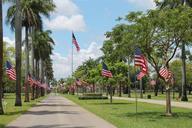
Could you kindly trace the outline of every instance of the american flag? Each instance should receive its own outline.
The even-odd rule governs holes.
[[[75,46],[78,52],[79,50],[80,52],[80,48],[77,41],[73,32],[72,33],[72,42]]]
[[[138,75],[137,73],[137,79],[139,80],[143,79],[141,78],[143,77],[147,74],[146,73],[141,71],[141,73],[140,71]]]
[[[8,61],[6,61],[6,74],[7,74],[9,79],[12,80],[16,80],[16,72],[14,68],[12,67],[10,62]]]
[[[136,66],[140,67],[141,71],[140,72],[137,76],[137,79],[139,80],[143,79],[141,78],[144,77],[147,73],[148,67],[147,66],[147,62],[145,58],[141,52],[142,51],[138,48],[136,48],[134,58],[135,67]]]
[[[172,78],[172,74],[173,75],[171,71],[164,67],[160,69],[159,74],[166,80],[164,81],[168,81]]]
[[[31,86],[33,86],[34,82],[34,80],[32,78],[30,72],[28,75],[28,81]]]
[[[76,82],[76,84],[80,86],[82,83],[77,77]]]
[[[109,78],[113,77],[111,71],[109,71],[107,65],[104,63],[103,62],[102,69],[102,76],[109,77]]]

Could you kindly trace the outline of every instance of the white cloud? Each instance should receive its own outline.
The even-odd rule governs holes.
[[[71,75],[71,57],[72,59],[71,55],[70,55],[66,57],[62,57],[61,54],[57,53],[55,53],[52,55],[53,63],[54,76],[57,80],[58,79],[62,78],[67,77],[70,75]],[[74,49],[74,60],[73,58],[74,62],[73,60],[74,66],[74,70],[86,60],[89,60],[87,59],[91,58],[95,59],[103,55],[102,51],[100,50],[101,46],[99,46],[94,42],[93,41],[87,49],[82,49],[77,53]]]
[[[63,29],[73,31],[84,31],[86,26],[85,22],[84,21],[84,17],[81,15],[74,15],[70,17],[66,17],[66,16],[61,15],[59,16],[58,16],[54,19],[50,21],[46,20],[45,23],[48,28],[53,29],[61,30]]]
[[[54,1],[56,5],[56,9],[54,13],[53,17],[50,21],[46,20],[45,19],[45,24],[48,29],[59,30],[79,31],[84,31],[86,27],[86,24],[84,18],[82,14],[80,14],[80,11],[76,4],[71,0],[54,0]]]
[[[73,0],[54,0],[54,4],[55,3],[57,8],[56,9],[55,13],[58,14],[60,14],[68,16],[75,15],[79,13],[79,8],[71,1]]]
[[[129,2],[127,3],[133,4],[141,8],[150,9],[155,8],[155,4],[154,0],[125,0]]]
[[[8,37],[3,37],[3,41],[7,42],[8,45],[11,46],[15,47],[15,40],[11,39]]]

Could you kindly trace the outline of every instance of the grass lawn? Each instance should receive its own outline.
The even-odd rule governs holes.
[[[166,99],[166,95],[165,91],[164,94],[161,94],[161,92],[158,93],[158,96],[154,96],[154,92],[145,92],[147,93],[143,94],[143,99],[147,99],[147,95],[151,95],[151,99],[158,100],[165,100]],[[177,102],[181,101],[176,99],[177,98],[179,94],[177,93],[174,94],[174,100],[173,98],[173,94],[171,91],[171,97],[173,101],[179,101]],[[188,99],[188,102],[192,102],[192,95],[187,95]],[[134,91],[131,95],[131,98],[135,98],[135,94]],[[128,97],[128,95],[127,94],[123,94],[122,97]],[[137,97],[140,98],[140,93],[139,94],[138,92]],[[115,96],[119,97],[118,96],[117,93]]]
[[[39,102],[44,98],[46,97],[42,97],[38,99],[32,101],[32,100],[29,102],[28,103],[24,102],[22,103],[22,107],[16,107],[14,106],[15,102],[15,94],[11,93],[13,94],[8,93],[10,94],[5,94],[5,95],[4,99],[7,104],[5,109],[4,107],[4,111],[5,113],[4,115],[0,115],[0,128],[4,128],[8,123],[14,120],[23,113],[27,111],[27,110],[33,106],[38,102]],[[24,101],[24,95],[22,95],[22,101]]]
[[[133,102],[122,100],[113,100],[113,104],[109,104],[109,100],[78,100],[77,96],[67,95],[65,95],[65,97],[73,101],[88,110],[92,112],[118,127],[119,128],[191,128],[192,126],[192,110],[190,109],[176,108],[172,108],[173,113],[174,113],[172,117],[165,117],[164,115],[165,111],[165,107],[164,106],[145,103],[138,103],[138,113],[136,116],[135,111],[135,102]]]

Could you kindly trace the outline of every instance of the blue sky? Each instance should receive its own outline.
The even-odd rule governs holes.
[[[71,31],[74,31],[77,40],[79,44],[81,49],[79,53],[74,52],[74,68],[75,68],[90,57],[96,58],[102,55],[100,49],[105,39],[104,33],[111,30],[118,22],[114,20],[120,16],[123,17],[131,11],[144,11],[151,8],[154,8],[153,0],[54,0],[57,7],[55,12],[52,13],[50,19],[44,19],[44,28],[45,30],[49,29],[53,31],[52,36],[56,44],[54,48],[54,53],[52,56],[53,62],[54,76],[58,79],[69,76],[71,73]],[[10,42],[8,43],[14,44],[14,33],[10,31],[10,26],[6,26],[4,22],[4,40]],[[5,18],[6,12],[8,5],[3,5],[3,12]]]

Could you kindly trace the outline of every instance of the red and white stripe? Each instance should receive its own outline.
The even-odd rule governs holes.
[[[72,33],[72,42],[75,46],[78,52],[79,50],[80,52],[80,48],[76,39],[74,33]]]
[[[162,76],[165,80],[166,81],[170,80],[171,77],[172,79],[172,72],[166,68],[161,68],[159,72],[160,76]]]
[[[8,76],[10,80],[16,80],[16,72],[14,68],[10,68],[12,69],[6,69],[6,73]]]
[[[102,70],[102,76],[104,76],[112,78],[113,77],[111,71],[103,69]]]

